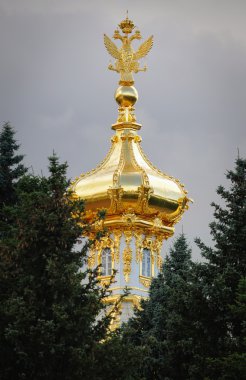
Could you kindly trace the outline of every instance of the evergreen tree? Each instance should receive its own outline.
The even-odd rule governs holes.
[[[241,334],[233,339],[235,339],[234,345],[234,349],[229,352],[225,352],[226,356],[211,358],[207,359],[210,378],[214,378],[222,380],[238,380],[246,378],[246,311],[246,278],[242,278],[239,282],[238,289],[235,302],[231,307],[232,316],[237,319],[241,321]]]
[[[15,204],[8,206],[9,222],[8,233],[3,236],[0,242],[0,285],[1,293],[0,316],[0,355],[1,359],[0,376],[2,380],[37,379],[93,379],[97,353],[103,340],[107,337],[110,316],[105,316],[105,307],[102,301],[107,292],[107,288],[103,289],[98,287],[96,271],[82,270],[86,259],[86,246],[78,250],[78,244],[83,234],[83,227],[79,222],[84,209],[83,201],[73,200],[67,188],[66,172],[67,164],[59,164],[57,157],[50,157],[49,178],[27,175],[18,181]]]
[[[144,359],[139,365],[139,372],[143,379],[184,379],[188,378],[188,374],[190,359],[193,351],[191,335],[192,325],[192,318],[191,314],[192,306],[193,272],[193,265],[191,259],[191,252],[183,233],[176,240],[170,254],[165,261],[162,270],[157,277],[152,282],[150,289],[149,300],[143,301],[140,310],[136,311],[135,317],[130,320],[124,331],[124,340],[140,346],[144,349]]]
[[[119,329],[111,333],[110,339],[105,340],[98,348],[96,356],[96,363],[94,371],[94,379],[99,380],[140,380],[142,379],[141,375],[139,371],[140,364],[145,358],[144,354],[144,350],[141,346],[137,346],[132,342],[127,341],[123,340]]]
[[[204,343],[203,350],[199,355],[209,364],[205,373],[211,379],[246,379],[246,368],[238,374],[233,377],[227,377],[226,373],[233,357],[236,359],[245,357],[245,340],[241,338],[245,333],[245,325],[242,323],[246,316],[235,312],[237,305],[239,288],[242,293],[242,282],[246,272],[246,160],[239,158],[236,161],[236,166],[234,171],[228,171],[226,177],[231,181],[229,191],[220,185],[217,192],[221,197],[224,202],[225,206],[222,206],[212,203],[214,210],[214,220],[210,225],[212,236],[215,244],[213,248],[208,247],[197,238],[197,243],[201,250],[202,255],[208,261],[200,266],[200,280],[203,284],[203,307],[206,311],[206,317],[201,320],[201,328],[206,331],[207,339]]]
[[[25,174],[27,170],[21,162],[22,162],[24,156],[16,154],[18,150],[20,145],[16,141],[14,137],[15,132],[9,123],[5,123],[2,130],[0,134],[0,208],[1,210],[4,204],[8,204],[14,201],[15,197],[15,183]]]
[[[222,186],[218,187],[217,192],[225,203],[225,207],[212,203],[214,210],[214,216],[215,220],[210,224],[211,234],[215,243],[214,249],[206,246],[197,238],[197,243],[201,249],[201,253],[204,258],[208,260],[209,269],[218,275],[223,275],[226,280],[232,289],[231,296],[231,300],[235,299],[234,295],[237,288],[239,279],[246,273],[246,160],[239,158],[236,161],[236,166],[235,171],[228,171],[226,176],[231,182],[231,186],[228,191]]]

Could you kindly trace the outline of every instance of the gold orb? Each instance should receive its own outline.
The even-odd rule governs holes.
[[[115,95],[115,99],[119,106],[124,107],[130,107],[134,105],[138,99],[138,93],[135,87],[133,86],[121,86],[116,90]]]

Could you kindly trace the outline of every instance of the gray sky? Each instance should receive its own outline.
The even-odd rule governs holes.
[[[110,146],[110,138],[114,132],[109,128],[117,119],[117,107],[113,97],[118,81],[116,73],[107,70],[110,58],[103,45],[103,32],[111,37],[118,23],[124,18],[128,8],[130,17],[141,31],[144,39],[154,33],[154,47],[143,64],[147,63],[149,71],[135,75],[135,85],[139,93],[139,100],[136,106],[137,121],[143,124],[140,134],[143,139],[143,147],[150,160],[163,171],[180,179],[185,185],[195,202],[177,226],[176,235],[183,228],[191,243],[196,236],[200,236],[206,243],[211,244],[208,225],[212,218],[211,200],[219,201],[215,191],[219,184],[226,184],[224,173],[233,168],[238,148],[242,157],[246,155],[246,0],[241,0],[130,0],[121,1],[113,0],[0,0],[0,122],[9,121],[18,130],[17,138],[21,143],[27,165],[32,165],[35,173],[46,172],[47,158],[54,149],[61,158],[69,162],[69,176],[74,177],[95,167],[105,156]],[[194,258],[198,258],[199,250],[192,243]]]

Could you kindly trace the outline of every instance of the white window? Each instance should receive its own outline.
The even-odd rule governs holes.
[[[101,265],[102,263],[101,271],[101,275],[104,276],[111,276],[112,274],[112,262],[111,249],[109,248],[104,248],[102,252],[102,256]]]
[[[151,277],[151,253],[150,249],[145,248],[143,249],[142,264],[142,276],[149,277]]]

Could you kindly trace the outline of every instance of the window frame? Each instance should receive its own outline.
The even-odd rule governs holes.
[[[152,269],[152,253],[150,248],[145,247],[143,248],[142,249],[141,269],[141,272],[140,270],[141,276],[150,278],[152,275],[153,270]]]
[[[111,277],[113,273],[113,266],[112,249],[109,247],[103,247],[100,254],[100,266],[101,264],[100,273],[100,277]],[[103,262],[104,260],[105,257],[105,267]],[[109,259],[110,257],[110,261]],[[103,270],[104,268],[104,272]],[[105,253],[105,256],[104,255]]]

